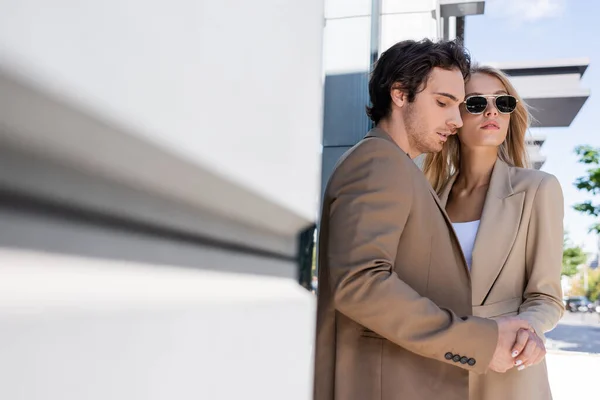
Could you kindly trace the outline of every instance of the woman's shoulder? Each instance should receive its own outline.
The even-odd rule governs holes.
[[[549,173],[535,169],[515,167],[510,167],[511,171],[511,184],[514,192],[537,192],[540,187],[551,187],[560,188],[560,184],[557,178],[553,175]]]

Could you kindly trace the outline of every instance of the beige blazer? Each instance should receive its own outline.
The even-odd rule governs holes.
[[[376,400],[423,399],[466,400],[469,392],[469,372],[486,373],[497,342],[497,326],[493,320],[472,316],[472,295],[469,273],[449,220],[437,196],[415,163],[381,129],[374,129],[364,139],[345,154],[337,164],[325,190],[320,224],[318,252],[319,280],[314,396],[316,400]]]
[[[528,320],[539,336],[544,338],[544,333],[554,328],[564,313],[562,301],[561,278],[563,236],[563,197],[560,185],[555,177],[542,171],[512,167],[497,159],[494,167],[473,251],[471,278],[473,315],[492,318],[507,315],[517,315]],[[470,400],[526,399],[531,400],[551,399],[545,361],[520,372],[515,368],[502,375],[491,371],[484,375],[470,374]],[[455,173],[439,196],[444,208],[457,175]]]

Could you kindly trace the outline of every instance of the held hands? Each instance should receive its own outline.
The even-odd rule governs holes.
[[[526,330],[522,329],[517,333],[517,338],[512,350],[512,356],[515,360],[514,364],[517,368],[520,371],[530,366],[537,364],[542,361],[546,354],[546,350],[542,341],[533,329]]]
[[[496,349],[489,367],[492,371],[503,373],[516,366],[520,370],[532,365],[539,363],[545,356],[546,350],[543,343],[527,322],[521,319],[514,317],[501,317],[496,320],[498,326],[499,336]]]

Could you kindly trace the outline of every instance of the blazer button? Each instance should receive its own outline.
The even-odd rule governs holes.
[[[468,361],[468,363],[470,366],[474,366],[476,364],[476,360],[472,358],[471,357]]]
[[[454,355],[450,352],[448,352],[445,354],[445,358],[448,360],[451,360],[452,359]]]
[[[469,359],[467,357],[463,357],[460,359],[460,363],[462,364],[466,364],[467,363]]]
[[[453,355],[455,356],[451,359],[455,362],[459,362],[461,358],[461,356],[459,355]]]

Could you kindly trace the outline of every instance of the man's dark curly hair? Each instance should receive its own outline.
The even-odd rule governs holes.
[[[458,69],[462,72],[464,78],[468,80],[471,61],[468,51],[461,45],[455,41],[444,41],[434,42],[428,39],[418,41],[408,40],[399,42],[384,52],[375,64],[369,80],[369,91],[371,106],[366,108],[368,117],[376,124],[382,119],[388,116],[391,110],[391,99],[390,92],[393,85],[398,82],[406,93],[408,102],[413,102],[417,93],[424,90],[429,76],[434,67],[439,67],[447,70]]]

